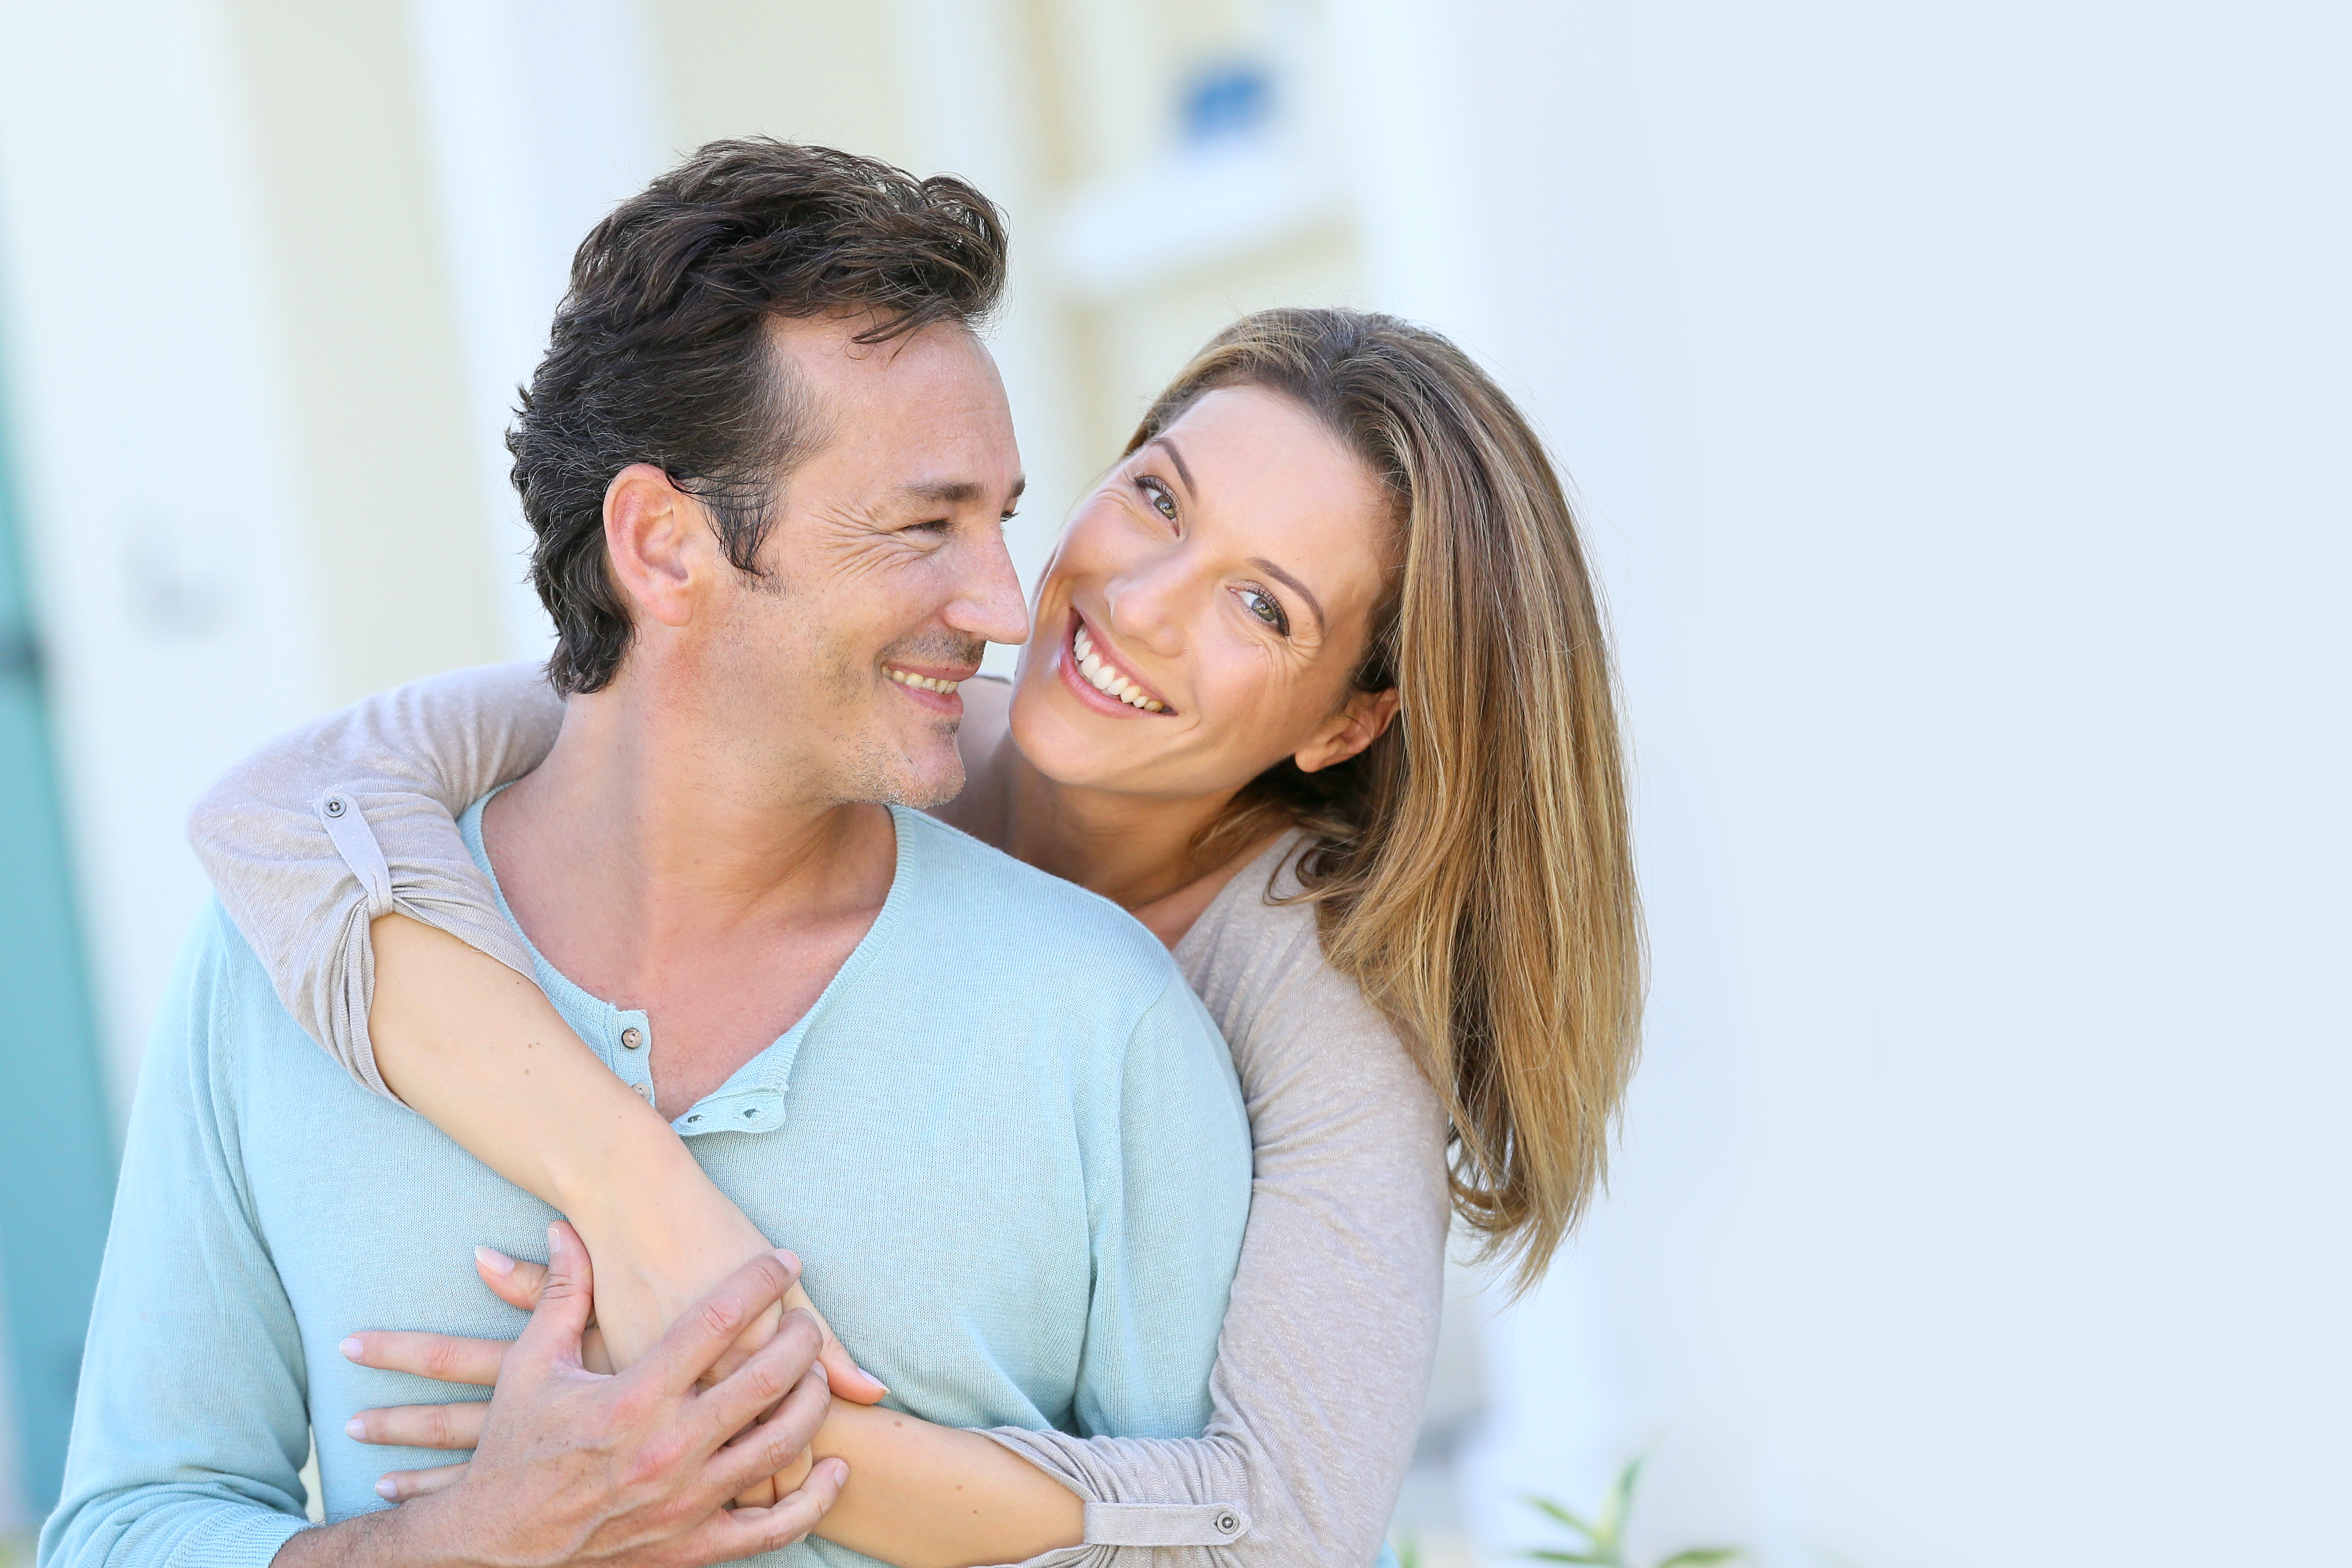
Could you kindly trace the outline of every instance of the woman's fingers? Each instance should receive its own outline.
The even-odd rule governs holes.
[[[398,1503],[440,1490],[453,1484],[461,1478],[467,1468],[467,1463],[461,1463],[423,1469],[390,1472],[380,1479],[374,1489],[378,1496],[388,1501]]]
[[[342,1354],[358,1364],[378,1369],[407,1373],[443,1382],[489,1387],[495,1384],[510,1342],[420,1332],[375,1331],[353,1334],[341,1342]]]
[[[874,1405],[889,1393],[887,1386],[855,1363],[819,1311],[814,1307],[802,1285],[797,1281],[782,1300],[785,1310],[803,1310],[814,1320],[824,1337],[818,1358],[825,1367],[833,1394],[858,1405]]]
[[[468,1450],[478,1446],[489,1406],[486,1400],[448,1404],[405,1405],[361,1411],[346,1426],[347,1436],[364,1443],[436,1449]]]
[[[514,1258],[494,1247],[480,1245],[474,1249],[478,1273],[490,1289],[503,1300],[527,1312],[535,1309],[548,1270],[545,1265]]]

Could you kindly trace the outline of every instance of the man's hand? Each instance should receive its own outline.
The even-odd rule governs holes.
[[[580,1357],[593,1286],[586,1251],[568,1224],[551,1226],[551,1263],[530,1324],[504,1356],[474,1459],[455,1483],[401,1508],[295,1536],[278,1554],[276,1568],[401,1563],[516,1568],[573,1563],[694,1568],[771,1551],[803,1538],[837,1498],[847,1467],[831,1459],[811,1466],[802,1486],[770,1507],[728,1510],[725,1503],[754,1483],[792,1467],[826,1415],[830,1400],[814,1321],[791,1312],[775,1337],[734,1373],[705,1390],[697,1384],[751,1319],[782,1299],[797,1277],[788,1255],[766,1254],[751,1261],[678,1321],[647,1357],[614,1377],[589,1372]]]

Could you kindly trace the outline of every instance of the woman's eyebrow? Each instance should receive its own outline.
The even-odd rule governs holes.
[[[1166,451],[1186,489],[1197,495],[1198,489],[1181,455],[1172,441],[1165,436],[1159,436],[1145,443],[1145,447],[1159,447]]]
[[[1305,601],[1315,616],[1319,631],[1328,625],[1323,609],[1314,594],[1298,579],[1265,558],[1251,558],[1250,563],[1288,586]]]

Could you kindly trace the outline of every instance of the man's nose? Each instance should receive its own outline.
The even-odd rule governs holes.
[[[1026,643],[1030,620],[1019,581],[1002,531],[982,531],[968,551],[961,551],[956,595],[945,610],[945,620],[951,628],[990,642],[1017,645]]]

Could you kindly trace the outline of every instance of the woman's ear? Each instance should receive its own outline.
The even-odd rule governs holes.
[[[681,627],[692,617],[694,580],[711,533],[702,519],[700,503],[681,490],[660,468],[640,462],[623,468],[609,483],[604,503],[604,537],[613,576],[620,589],[656,624]]]
[[[1311,742],[1294,754],[1295,764],[1304,773],[1312,773],[1348,760],[1360,753],[1388,728],[1400,709],[1398,690],[1391,688],[1375,692],[1355,691],[1339,712],[1325,723]]]

